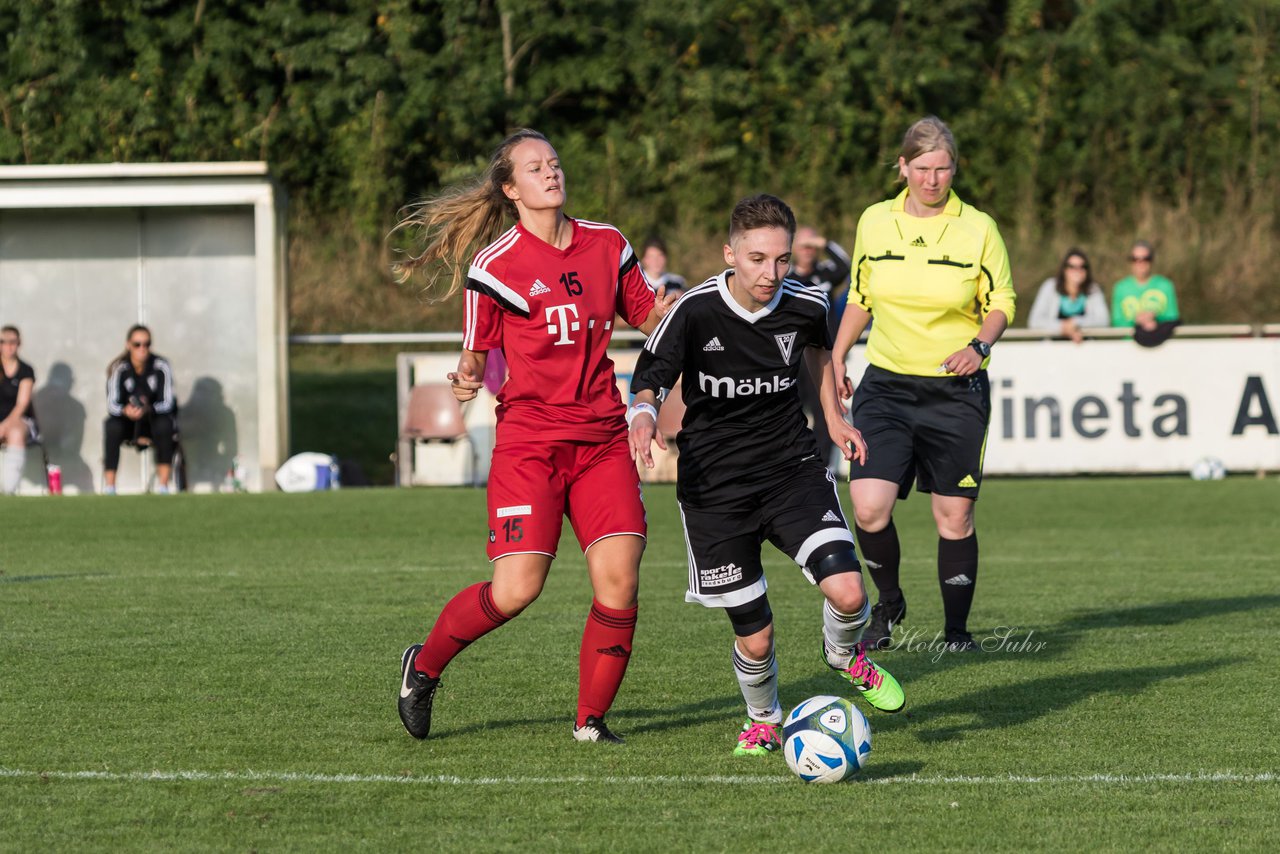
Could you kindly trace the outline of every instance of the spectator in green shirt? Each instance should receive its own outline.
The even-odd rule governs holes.
[[[1129,256],[1132,274],[1116,283],[1112,296],[1112,327],[1131,327],[1148,332],[1154,332],[1160,324],[1171,323],[1176,324],[1179,320],[1179,312],[1173,283],[1166,277],[1153,274],[1154,250],[1151,244],[1143,239],[1133,243]]]

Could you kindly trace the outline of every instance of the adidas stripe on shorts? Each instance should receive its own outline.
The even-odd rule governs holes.
[[[919,492],[977,499],[980,487],[984,452],[991,407],[989,379],[985,369],[967,377],[944,376],[930,377],[899,374],[869,365],[853,397],[853,422],[868,445],[868,464],[851,463],[850,479],[874,478],[898,483],[900,499],[908,496],[913,479]]]
[[[839,501],[837,480],[814,455],[784,469],[766,483],[745,491],[727,503],[695,508],[681,501],[680,506],[689,559],[689,576],[686,600],[712,607],[732,607],[753,602],[767,589],[761,559],[761,545],[767,540],[803,568],[817,548],[832,542],[848,542],[852,549],[854,540]]]

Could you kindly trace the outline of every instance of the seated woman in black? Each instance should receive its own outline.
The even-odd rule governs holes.
[[[6,448],[3,471],[0,475],[0,489],[5,494],[15,494],[19,486],[25,460],[27,444],[36,440],[37,434],[34,411],[31,402],[35,376],[32,367],[18,358],[18,351],[21,341],[19,330],[15,326],[5,325],[0,331],[0,422],[0,444]]]
[[[107,398],[108,416],[104,423],[104,493],[115,494],[121,442],[132,441],[141,447],[149,444],[154,447],[156,463],[156,494],[168,494],[175,443],[177,405],[173,390],[173,374],[169,361],[151,351],[151,333],[146,326],[139,324],[131,327],[126,338],[127,348],[108,367]]]

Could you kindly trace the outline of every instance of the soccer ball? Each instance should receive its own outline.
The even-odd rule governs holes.
[[[1211,457],[1204,457],[1194,463],[1190,471],[1191,478],[1198,481],[1211,480],[1222,480],[1226,474],[1226,469],[1221,460]]]
[[[783,749],[787,764],[803,781],[813,783],[831,783],[846,780],[858,772],[866,762],[871,751],[871,731],[865,716],[847,699],[835,696],[816,696],[803,701],[785,719],[783,731]]]

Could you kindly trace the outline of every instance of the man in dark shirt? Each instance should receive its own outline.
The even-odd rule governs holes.
[[[826,296],[829,304],[828,325],[833,339],[842,313],[843,303],[850,280],[851,266],[850,256],[840,245],[822,236],[812,227],[800,226],[796,232],[788,278],[816,288]],[[802,406],[811,420],[819,452],[819,459],[825,464],[830,465],[834,445],[826,428],[820,402],[818,390],[803,373],[800,379],[800,393]]]

